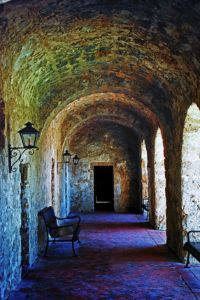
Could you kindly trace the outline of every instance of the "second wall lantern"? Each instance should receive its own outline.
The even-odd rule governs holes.
[[[70,152],[66,149],[63,154],[62,157],[63,155],[63,161],[61,162],[57,162],[57,166],[59,164],[64,164],[62,163],[69,164],[71,160],[71,157],[74,165],[77,165],[80,159],[79,158],[76,154],[73,158],[72,157],[72,156]]]

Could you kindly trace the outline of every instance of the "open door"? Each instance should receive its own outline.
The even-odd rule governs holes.
[[[113,177],[113,166],[94,166],[94,205],[95,211],[114,211],[114,198]]]

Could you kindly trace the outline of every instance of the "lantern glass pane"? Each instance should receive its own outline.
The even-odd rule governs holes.
[[[38,131],[33,127],[32,126],[33,124],[29,122],[28,121],[25,125],[27,126],[18,131],[20,135],[22,142],[24,148],[32,148],[36,147],[36,144],[39,137],[39,131]]]
[[[24,147],[27,148],[35,147],[36,145],[36,135],[34,134],[28,133],[30,134],[20,134],[22,141]]]

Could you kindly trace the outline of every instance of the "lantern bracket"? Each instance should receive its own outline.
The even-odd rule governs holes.
[[[13,166],[19,161],[21,164],[23,161],[22,156],[27,150],[29,155],[33,155],[35,149],[40,149],[37,147],[26,148],[22,147],[11,147],[10,143],[8,146],[8,161],[9,173],[14,172],[16,172],[17,168]],[[14,158],[14,162],[13,160]]]

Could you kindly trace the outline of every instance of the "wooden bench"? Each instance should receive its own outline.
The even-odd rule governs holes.
[[[200,231],[196,230],[192,230],[187,233],[187,241],[184,245],[183,247],[187,252],[187,259],[185,267],[187,268],[190,262],[190,254],[200,262],[200,241],[191,241],[191,234],[199,233],[200,235]]]
[[[72,248],[74,256],[76,256],[74,245],[75,241],[80,243],[79,237],[80,229],[80,221],[81,221],[80,217],[76,215],[74,216],[68,216],[63,218],[59,218],[55,216],[54,210],[53,207],[49,206],[41,210],[38,214],[43,218],[45,226],[46,232],[46,244],[44,254],[44,256],[46,256],[48,249],[49,242],[71,242],[72,244]],[[59,224],[59,221],[63,221],[66,223],[62,224]]]

